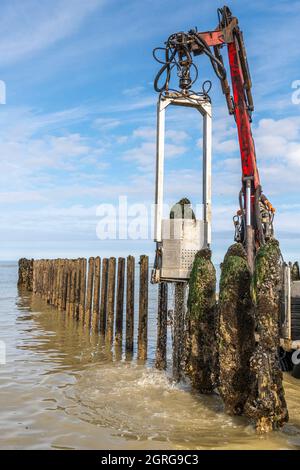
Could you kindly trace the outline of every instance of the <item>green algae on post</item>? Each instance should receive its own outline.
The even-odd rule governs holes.
[[[221,266],[221,273],[218,309],[218,329],[217,333],[218,343],[219,391],[225,405],[226,412],[237,415],[243,414],[244,405],[247,399],[249,387],[252,379],[249,361],[255,347],[253,312],[250,291],[251,274],[248,266],[246,253],[242,245],[237,243],[229,248]]]
[[[262,433],[268,432],[282,427],[284,423],[288,421],[288,412],[282,382],[283,378],[278,357],[280,300],[280,291],[282,280],[282,257],[277,239],[272,240],[258,250],[255,262],[255,268],[251,288],[252,297],[255,304],[255,317],[256,327],[259,339],[250,361],[252,373],[254,377],[250,394],[245,409],[246,415],[255,421],[257,432]]]
[[[208,248],[200,251],[196,254],[189,281],[188,311],[187,316],[187,343],[186,366],[186,373],[190,379],[193,387],[201,393],[213,393],[215,385],[215,356],[214,352],[215,344],[215,323],[216,301],[216,274],[215,269],[211,261],[211,252]]]

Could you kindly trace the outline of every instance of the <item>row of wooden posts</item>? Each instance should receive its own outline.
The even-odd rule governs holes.
[[[125,328],[125,351],[132,354],[134,347],[135,259],[132,255],[126,258],[109,258],[92,257],[88,259],[82,258],[77,259],[33,260],[32,288],[33,293],[38,295],[48,303],[80,322],[88,329],[103,336],[108,345],[114,344],[122,349],[123,339],[123,316],[126,315]],[[147,256],[141,255],[139,262],[139,299],[137,353],[137,358],[141,360],[147,360],[148,324],[148,305],[149,261]]]

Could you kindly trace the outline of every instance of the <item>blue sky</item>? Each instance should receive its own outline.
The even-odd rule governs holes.
[[[49,2],[34,0],[2,0],[0,24],[0,77],[7,85],[7,105],[0,105],[0,221],[0,259],[16,259],[20,257],[103,256],[151,253],[155,249],[152,241],[127,240],[99,241],[96,235],[97,218],[96,207],[103,203],[117,204],[119,195],[127,196],[129,203],[152,204],[154,195],[156,95],[153,89],[153,79],[158,67],[152,57],[152,48],[162,44],[172,32],[189,29],[195,26],[200,30],[215,29],[217,22],[216,9],[223,5],[218,1],[136,0],[53,0]],[[253,83],[253,91],[256,107],[253,124],[258,160],[263,188],[277,209],[275,228],[286,259],[300,259],[300,203],[299,192],[300,152],[300,105],[292,104],[292,83],[300,78],[300,53],[297,36],[300,22],[300,1],[266,0],[243,2],[235,0],[228,3],[239,20],[244,33]],[[198,58],[201,80],[212,78],[213,88],[211,94],[214,110],[213,171],[213,250],[217,263],[221,260],[233,237],[232,216],[236,212],[241,173],[236,131],[233,118],[228,116],[219,84],[205,58]],[[196,203],[201,198],[200,149],[201,128],[199,118],[194,112],[180,112],[176,110],[168,114],[167,129],[166,201],[171,202],[188,195]]]

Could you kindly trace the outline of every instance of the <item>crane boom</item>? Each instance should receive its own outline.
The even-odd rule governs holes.
[[[176,67],[179,78],[180,93],[187,97],[195,92],[191,89],[197,78],[193,81],[190,74],[193,67],[196,71],[198,77],[198,71],[192,56],[207,55],[211,62],[215,72],[221,82],[222,89],[225,96],[229,113],[234,116],[237,128],[242,168],[242,188],[240,194],[240,209],[234,218],[235,228],[235,240],[243,243],[247,251],[249,265],[252,269],[255,254],[258,247],[264,244],[266,240],[273,236],[273,227],[274,209],[262,192],[256,158],[255,146],[251,128],[252,114],[254,107],[251,90],[252,85],[242,31],[240,30],[237,18],[233,16],[229,8],[225,6],[218,10],[219,24],[214,31],[199,32],[191,29],[188,33],[181,32],[173,34],[168,38],[165,48],[155,48],[154,53],[154,58],[163,65],[157,75],[154,84],[156,90],[162,94],[168,95],[170,82],[173,68]],[[227,46],[232,89],[228,83],[227,74],[221,51],[224,46]],[[158,59],[156,54],[157,50],[165,50],[165,60]],[[159,82],[164,73],[166,74],[165,82],[159,87]],[[202,94],[209,95],[205,88],[205,81]]]

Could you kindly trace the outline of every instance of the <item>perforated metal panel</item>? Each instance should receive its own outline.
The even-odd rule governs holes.
[[[293,283],[292,281],[291,292],[292,296],[291,303],[291,328],[292,340],[300,340],[300,281],[294,281]]]
[[[192,267],[197,250],[190,250],[182,248],[181,249],[181,261],[180,265],[181,269],[190,271],[192,268]]]
[[[189,280],[190,274],[196,253],[201,249],[207,246],[207,243],[205,239],[205,226],[204,222],[199,220],[185,219],[167,219],[162,221],[163,234],[162,253],[161,280]]]

